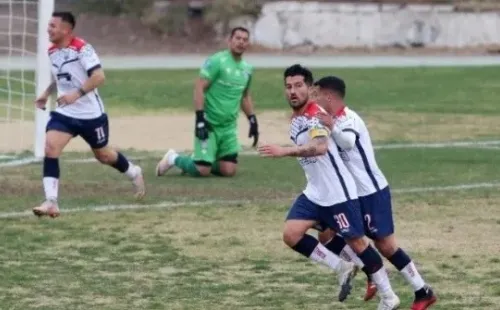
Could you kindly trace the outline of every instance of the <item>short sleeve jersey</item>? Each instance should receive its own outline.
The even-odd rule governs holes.
[[[388,186],[388,181],[380,169],[376,161],[374,150],[369,132],[365,123],[359,115],[349,108],[345,107],[336,117],[335,121],[335,125],[339,129],[345,132],[351,132],[356,135],[355,147],[349,150],[340,150],[341,156],[345,164],[353,176],[356,183],[359,196],[366,196],[374,193]]]
[[[58,48],[55,46],[51,46],[48,51],[51,64],[51,72],[54,80],[57,86],[57,97],[75,91],[82,87],[93,71],[101,67],[100,60],[93,47],[82,39],[74,37],[66,48]],[[92,119],[101,116],[104,112],[104,106],[96,88],[82,97],[81,97],[74,103],[66,105],[60,105],[56,107],[55,111],[67,116],[78,119]]]
[[[245,89],[249,88],[252,79],[253,67],[244,60],[235,61],[229,50],[224,50],[212,55],[206,60],[199,73],[201,78],[208,80],[211,83],[205,93],[205,112],[207,121],[214,126],[222,126],[235,125],[238,118],[241,102]]]
[[[290,139],[297,145],[303,145],[308,143],[313,139],[320,137],[326,137],[329,141],[328,152],[324,155],[312,157],[297,158],[304,171],[306,176],[307,182],[306,188],[303,192],[308,199],[321,206],[331,206],[357,198],[357,194],[355,182],[341,159],[337,148],[330,135],[329,130],[324,127],[315,116],[319,113],[324,111],[315,102],[309,102],[304,108],[302,113],[293,116],[290,128]]]

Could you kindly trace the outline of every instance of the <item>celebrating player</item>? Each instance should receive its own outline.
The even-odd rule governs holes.
[[[49,38],[53,44],[48,51],[51,63],[52,77],[52,82],[42,95],[35,100],[37,108],[44,109],[50,95],[57,89],[57,108],[51,112],[51,116],[46,128],[45,156],[43,166],[43,183],[46,200],[39,206],[32,209],[36,216],[45,216],[56,217],[60,214],[57,201],[60,172],[58,159],[64,148],[74,136],[81,136],[91,148],[97,160],[104,164],[110,165],[131,179],[135,188],[135,196],[140,199],[145,193],[145,187],[141,168],[131,163],[120,153],[108,147],[109,131],[108,117],[104,110],[103,103],[96,89],[106,80],[98,57],[92,46],[81,39],[73,35],[73,30],[76,22],[71,12],[54,12],[48,27]]]
[[[358,255],[381,293],[381,299],[378,309],[397,309],[400,303],[399,299],[393,291],[381,258],[373,247],[371,247],[364,236],[364,229],[354,180],[342,161],[336,146],[330,136],[329,130],[323,126],[315,116],[323,110],[315,103],[309,100],[308,93],[313,80],[311,71],[299,65],[293,65],[285,70],[284,76],[286,96],[291,107],[294,111],[289,135],[296,146],[284,147],[276,145],[264,145],[259,147],[260,155],[267,157],[283,157],[288,156],[297,157],[306,174],[307,185],[302,194],[298,196],[288,213],[283,234],[284,242],[295,251],[317,262],[323,263],[338,272],[343,273],[342,260],[324,247],[318,240],[306,233],[308,229],[313,228],[318,222],[339,232]],[[348,285],[350,280],[346,279],[343,284],[342,290]]]
[[[373,240],[376,247],[401,273],[414,289],[415,293],[415,299],[411,310],[425,310],[435,303],[437,299],[432,290],[423,280],[410,257],[406,254],[404,250],[398,247],[394,234],[394,226],[392,214],[391,196],[388,183],[384,175],[377,165],[371,140],[368,130],[364,122],[358,114],[346,107],[343,100],[346,92],[346,86],[342,79],[332,76],[328,76],[316,81],[318,103],[329,113],[318,116],[327,127],[332,129],[332,137],[341,150],[340,154],[345,164],[353,176],[355,180],[367,235]],[[320,240],[325,241],[331,240],[326,246],[338,254],[346,245],[345,241],[331,230],[320,233]],[[369,277],[365,300],[371,299],[376,293],[376,289]],[[328,115],[335,115],[334,119]]]
[[[257,144],[259,135],[257,119],[253,111],[253,105],[249,91],[253,70],[252,66],[242,59],[243,54],[249,45],[249,33],[247,29],[240,27],[232,29],[229,41],[229,49],[212,54],[201,68],[200,75],[195,84],[194,95],[195,115],[196,113],[194,152],[193,156],[183,156],[178,154],[173,150],[169,150],[158,164],[156,171],[156,176],[162,176],[173,166],[180,168],[183,172],[193,176],[207,176],[211,174],[230,177],[235,175],[237,166],[237,159],[240,148],[238,140],[238,132],[237,123],[240,107],[247,116],[250,123],[249,138],[254,137],[253,147]]]

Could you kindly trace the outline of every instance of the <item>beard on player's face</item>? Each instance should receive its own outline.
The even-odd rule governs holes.
[[[293,110],[299,110],[307,103],[309,99],[308,94],[306,94],[302,96],[300,96],[296,94],[291,94],[293,95],[289,95],[288,102],[290,106]]]

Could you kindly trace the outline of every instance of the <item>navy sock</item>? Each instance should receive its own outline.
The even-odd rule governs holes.
[[[375,273],[383,267],[383,263],[382,259],[375,249],[370,245],[361,253],[358,256],[364,264],[368,274],[372,274]]]
[[[346,245],[346,244],[345,240],[341,237],[339,235],[335,234],[335,236],[326,244],[325,245],[326,248],[335,254],[339,256],[341,252]]]
[[[301,254],[307,257],[310,257],[314,250],[317,246],[319,242],[318,240],[311,236],[307,234],[305,234],[302,238],[292,249]]]
[[[116,153],[118,154],[117,161],[113,164],[111,166],[116,169],[122,173],[125,173],[129,168],[129,162],[125,156],[119,152]]]
[[[398,249],[388,260],[396,267],[398,271],[400,271],[410,263],[411,261],[410,257],[400,248],[398,248]]]
[[[366,267],[367,266],[364,266],[361,268],[362,270],[365,274],[370,281],[371,279],[371,275]]]
[[[43,177],[48,177],[57,178],[57,180],[60,176],[60,170],[59,165],[58,158],[54,158],[44,157],[43,170]]]

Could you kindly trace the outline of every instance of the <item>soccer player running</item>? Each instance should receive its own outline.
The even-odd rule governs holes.
[[[327,111],[328,115],[324,114],[318,116],[325,125],[332,130],[332,136],[339,147],[342,159],[354,178],[358,193],[367,236],[373,239],[376,247],[400,272],[415,291],[415,297],[411,310],[425,310],[435,303],[437,299],[429,285],[425,283],[411,259],[404,250],[398,247],[394,234],[394,224],[392,214],[391,196],[388,182],[377,164],[369,132],[364,122],[358,114],[346,106],[344,102],[346,91],[346,85],[342,79],[332,76],[327,76],[315,82],[318,103]],[[341,251],[349,247],[341,236],[336,235],[331,229],[320,233],[319,238],[333,252],[340,255]],[[371,299],[376,293],[376,288],[369,276],[365,300]]]
[[[34,215],[56,217],[60,214],[57,201],[60,173],[59,158],[64,148],[74,136],[80,136],[87,142],[99,162],[109,165],[123,173],[132,181],[135,188],[135,196],[140,199],[145,193],[145,187],[141,168],[129,162],[123,154],[112,149],[108,146],[109,132],[108,118],[99,95],[97,89],[106,79],[98,57],[93,47],[80,38],[74,36],[73,31],[76,23],[75,18],[71,12],[53,12],[48,28],[49,38],[53,44],[48,51],[51,64],[52,81],[49,87],[37,98],[35,103],[37,108],[45,109],[48,98],[53,92],[57,90],[57,108],[50,113],[50,119],[46,127],[45,154],[43,164],[43,185],[46,199],[40,206],[33,208]]]
[[[237,160],[240,149],[237,124],[240,107],[246,115],[250,123],[249,138],[254,138],[253,146],[257,145],[259,134],[257,120],[253,110],[253,105],[249,90],[251,83],[253,71],[253,67],[241,58],[249,45],[249,31],[242,27],[232,29],[228,43],[228,49],[216,53],[210,56],[202,67],[194,88],[195,128],[194,155],[188,156],[179,155],[175,150],[169,150],[158,164],[156,170],[156,175],[161,176],[174,166],[193,177],[214,175],[230,177],[235,175],[237,166]]]
[[[312,260],[323,264],[338,272],[343,273],[343,264],[341,259],[322,245],[318,240],[307,234],[308,229],[314,228],[318,222],[339,232],[346,241],[357,254],[381,293],[381,299],[378,310],[396,310],[400,303],[399,299],[393,291],[383,264],[382,259],[364,236],[364,229],[354,180],[341,159],[337,147],[330,136],[329,130],[321,124],[316,115],[323,110],[314,102],[309,100],[309,92],[313,82],[313,75],[308,69],[298,65],[293,65],[284,71],[285,94],[289,104],[293,111],[290,130],[290,136],[295,146],[285,147],[277,145],[263,145],[258,148],[259,153],[265,157],[283,157],[287,156],[296,157],[304,170],[307,180],[307,185],[305,189],[297,198],[289,211],[285,224],[283,236],[284,241],[289,247]],[[342,284],[349,284],[349,278]]]

